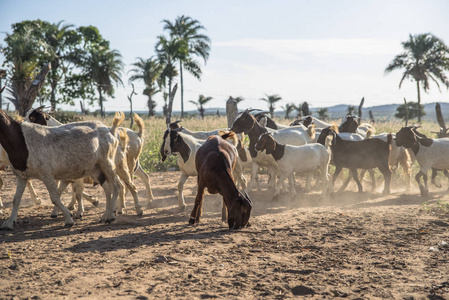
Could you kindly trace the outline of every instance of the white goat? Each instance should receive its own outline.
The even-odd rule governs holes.
[[[251,181],[248,186],[248,190],[251,191],[252,187],[257,183],[257,175],[260,166],[266,165],[269,166],[269,172],[280,176],[279,172],[280,172],[278,165],[271,155],[257,152],[254,147],[258,140],[261,134],[268,132],[272,133],[273,137],[278,142],[283,144],[298,145],[315,142],[315,137],[313,127],[306,128],[304,125],[295,126],[279,130],[274,130],[268,129],[259,124],[253,115],[251,115],[249,110],[246,110],[237,117],[232,126],[231,130],[237,133],[241,133],[243,132],[248,135],[250,141],[249,148],[253,162],[253,165],[251,175]],[[269,183],[269,186],[275,186],[275,177],[274,175]],[[277,183],[282,185],[282,182]]]
[[[106,196],[106,211],[100,220],[104,222],[112,222],[115,218],[115,209],[119,186],[115,168],[114,158],[119,141],[114,137],[116,129],[120,123],[120,118],[115,118],[111,130],[99,122],[79,122],[57,127],[50,127],[24,122],[20,123],[14,120],[0,109],[0,143],[7,153],[12,169],[17,179],[17,187],[13,202],[13,207],[10,217],[2,224],[1,229],[12,229],[16,220],[21,200],[27,181],[32,178],[39,179],[46,185],[52,202],[63,212],[66,226],[70,226],[74,224],[70,211],[61,203],[56,180],[68,180],[90,176],[102,185]]]
[[[420,187],[421,196],[427,196],[429,192],[427,180],[427,173],[429,169],[441,170],[445,170],[449,169],[449,138],[433,139],[425,137],[424,135],[416,131],[417,127],[413,126],[408,127],[402,127],[396,134],[396,145],[405,147],[412,150],[420,167],[420,171],[416,174],[415,179]],[[419,181],[422,176],[424,185]]]
[[[172,129],[177,129],[179,133],[180,132],[187,134],[197,139],[202,140],[206,140],[209,136],[214,135],[218,135],[220,131],[221,132],[229,130],[227,129],[220,129],[209,131],[192,131],[177,124],[183,121],[178,120],[169,124],[169,128]]]
[[[280,176],[280,180],[282,183],[288,177],[290,189],[290,196],[292,197],[296,196],[295,182],[294,177],[294,172],[312,173],[318,170],[321,172],[322,180],[322,197],[324,197],[328,190],[329,176],[328,169],[330,158],[330,153],[325,146],[316,143],[299,146],[283,145],[275,141],[275,140],[270,133],[263,133],[260,137],[255,146],[256,150],[261,151],[266,150],[266,153],[272,155],[279,165],[281,171]],[[274,197],[280,194],[280,186],[278,185],[275,190]]]
[[[118,155],[120,158],[116,157],[115,161],[117,166],[117,173],[133,196],[136,212],[139,216],[143,213],[139,202],[136,189],[132,181],[132,175],[135,173],[141,178],[146,188],[148,204],[151,204],[153,199],[149,176],[142,168],[139,162],[139,157],[143,147],[143,139],[145,126],[143,120],[136,114],[134,114],[134,120],[140,130],[137,133],[130,129],[120,127],[119,129],[125,132],[127,136],[127,145],[126,156]],[[26,115],[25,120],[35,123],[51,126],[59,126],[63,124],[61,123],[43,111],[39,108],[30,110]],[[81,199],[76,199],[77,192],[76,187],[83,189],[82,182],[76,180],[73,194],[72,195],[72,200],[68,207],[69,209],[73,209],[76,201],[82,206]],[[121,183],[121,188],[119,196],[119,203],[117,212],[121,214],[125,205],[124,196],[125,198],[125,187]],[[82,194],[84,198],[91,202],[97,207],[99,201],[83,192]],[[83,210],[79,206],[77,214],[77,217],[81,217]],[[56,206],[52,213],[52,217],[56,217],[58,212]],[[127,161],[122,161],[123,158]]]

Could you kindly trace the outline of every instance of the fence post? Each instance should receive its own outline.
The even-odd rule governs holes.
[[[228,128],[231,128],[233,123],[237,117],[238,113],[237,101],[230,96],[226,103],[226,108],[227,122]]]

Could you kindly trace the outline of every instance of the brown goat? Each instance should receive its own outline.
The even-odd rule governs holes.
[[[329,127],[322,130],[317,142],[324,145],[328,135],[332,135],[333,139],[331,148],[332,152],[332,157],[336,168],[333,176],[332,183],[334,183],[342,168],[348,168],[351,172],[355,181],[357,182],[359,192],[363,191],[362,186],[358,178],[357,169],[367,169],[378,168],[383,175],[385,180],[385,184],[383,194],[388,194],[390,191],[391,171],[388,163],[389,161],[390,146],[392,139],[392,135],[388,134],[387,143],[379,139],[370,139],[359,141],[350,141],[344,140],[331,128]]]
[[[224,139],[231,136],[234,133],[228,133],[221,137],[216,135],[209,137],[205,143],[198,149],[195,159],[195,165],[198,176],[198,190],[193,209],[188,223],[193,224],[198,223],[202,214],[202,204],[204,197],[205,188],[207,188],[209,193],[222,195],[223,199],[228,211],[228,224],[230,229],[236,229],[247,226],[252,206],[252,202],[246,193],[243,194],[236,188],[232,174],[237,158],[237,150]]]

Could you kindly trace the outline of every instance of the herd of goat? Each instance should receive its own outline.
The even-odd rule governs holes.
[[[180,210],[185,211],[184,184],[189,176],[197,176],[197,193],[189,224],[195,224],[200,220],[205,189],[212,194],[220,194],[223,198],[222,220],[228,222],[229,228],[236,229],[247,226],[253,204],[247,193],[259,186],[258,173],[261,167],[265,167],[269,175],[268,185],[273,188],[275,198],[285,189],[292,198],[296,196],[295,173],[306,175],[305,191],[310,191],[314,175],[318,174],[315,185],[322,189],[321,198],[334,194],[334,182],[344,167],[351,171],[339,190],[344,190],[351,179],[355,180],[359,192],[364,191],[360,180],[367,170],[371,177],[373,191],[376,187],[374,168],[378,169],[384,177],[384,194],[389,194],[392,170],[401,165],[408,190],[411,183],[411,165],[415,159],[421,168],[415,178],[423,196],[428,195],[427,172],[432,168],[432,183],[437,184],[434,179],[438,170],[442,170],[449,179],[449,138],[431,139],[420,133],[415,126],[404,127],[395,134],[387,133],[375,134],[375,128],[370,124],[359,124],[358,117],[346,116],[338,127],[309,116],[297,120],[288,126],[276,123],[264,113],[255,113],[251,110],[245,110],[238,115],[231,127],[207,132],[193,132],[179,125],[179,121],[170,124],[163,136],[160,153],[163,162],[169,155],[177,155],[181,176],[178,185],[178,203]],[[61,210],[67,227],[74,224],[71,211],[78,204],[74,217],[81,218],[84,212],[83,197],[98,207],[98,200],[84,192],[84,181],[89,177],[104,189],[106,200],[106,210],[100,220],[107,223],[115,220],[115,214],[124,212],[126,189],[132,194],[137,216],[143,213],[133,180],[135,173],[145,184],[149,205],[153,199],[149,177],[139,164],[139,157],[143,149],[144,122],[138,115],[134,114],[134,120],[138,127],[138,132],[118,126],[124,121],[124,113],[116,113],[111,128],[97,121],[62,124],[39,108],[28,111],[24,122],[15,121],[0,108],[0,169],[10,166],[17,179],[17,185],[10,217],[1,225],[1,229],[13,229],[24,190],[27,186],[36,205],[41,203],[29,179],[39,179],[45,184],[54,207],[51,217],[56,217]],[[70,183],[73,190],[71,203],[66,207],[60,202],[60,197]],[[244,169],[251,169],[251,179],[248,185],[244,175]],[[329,171],[330,163],[336,167],[331,179]],[[245,146],[242,141],[243,134],[248,137],[249,145]],[[0,189],[3,184],[0,178]],[[0,210],[3,205],[0,199]]]

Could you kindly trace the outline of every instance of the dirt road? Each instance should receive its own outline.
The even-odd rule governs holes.
[[[109,225],[100,224],[99,220],[105,206],[101,188],[88,188],[87,192],[100,198],[100,208],[95,208],[87,202],[85,216],[71,228],[64,228],[62,215],[55,219],[50,218],[51,207],[48,195],[42,184],[34,183],[44,204],[34,207],[26,190],[15,229],[8,232],[0,231],[0,299],[27,299],[120,298],[126,299],[183,298],[196,299],[219,298],[225,299],[290,298],[302,295],[319,298],[347,297],[351,298],[445,299],[449,293],[449,247],[442,242],[449,242],[449,216],[423,209],[425,200],[433,207],[438,199],[448,200],[441,190],[434,189],[428,198],[423,199],[417,195],[417,190],[405,196],[402,188],[394,189],[392,194],[384,197],[379,193],[358,193],[350,191],[337,194],[334,199],[320,200],[317,192],[291,200],[285,196],[272,200],[273,191],[267,188],[265,176],[262,191],[250,193],[254,206],[250,227],[237,231],[230,231],[220,222],[221,202],[217,196],[206,196],[203,221],[197,226],[187,226],[187,213],[179,213],[177,207],[176,186],[179,175],[175,172],[151,174],[154,196],[154,208],[146,208],[143,217],[136,217],[131,198],[128,194],[126,212]],[[16,179],[7,171],[3,176],[5,184],[1,194],[5,207],[0,217],[1,223],[10,215]],[[193,203],[192,189],[196,180],[188,179],[186,192],[189,214]],[[143,185],[137,180],[140,199],[145,200]],[[67,204],[71,197],[65,193],[63,202]]]

